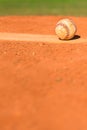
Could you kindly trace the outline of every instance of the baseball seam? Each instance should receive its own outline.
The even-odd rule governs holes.
[[[64,29],[65,27],[65,29],[67,33],[65,39],[67,39],[68,38],[70,34],[68,26],[62,23],[58,23],[57,26],[62,26]]]
[[[73,23],[75,30],[75,34],[77,32],[77,28],[75,24],[72,20],[69,20]]]

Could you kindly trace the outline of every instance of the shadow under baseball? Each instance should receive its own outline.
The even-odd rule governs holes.
[[[75,40],[80,38],[82,36],[76,35],[70,40]]]

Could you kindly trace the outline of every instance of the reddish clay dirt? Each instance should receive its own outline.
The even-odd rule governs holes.
[[[87,43],[73,44],[49,44],[42,42],[30,42],[4,41],[0,41],[0,130],[87,130]],[[19,16],[10,16],[8,17],[0,17],[0,32],[8,32],[38,34],[46,34],[48,35],[55,34],[54,29],[57,22],[61,17],[53,16],[23,16],[25,17]],[[87,18],[75,17],[69,17],[74,20],[78,28],[77,35],[83,38],[87,38]]]

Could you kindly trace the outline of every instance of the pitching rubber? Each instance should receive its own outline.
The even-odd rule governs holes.
[[[0,33],[0,40],[9,41],[18,41],[33,42],[38,42],[51,43],[55,44],[68,43],[72,44],[75,43],[86,43],[87,42],[87,38],[79,38],[71,40],[59,40],[57,36],[55,35],[47,35],[33,34],[29,34],[15,33]]]

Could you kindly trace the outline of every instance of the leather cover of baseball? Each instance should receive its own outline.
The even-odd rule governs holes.
[[[73,38],[74,37],[77,30],[77,28],[74,22],[70,19],[66,18],[67,19],[62,19],[58,21],[57,26],[56,24],[55,32],[57,35],[59,39],[64,40],[68,40]]]

